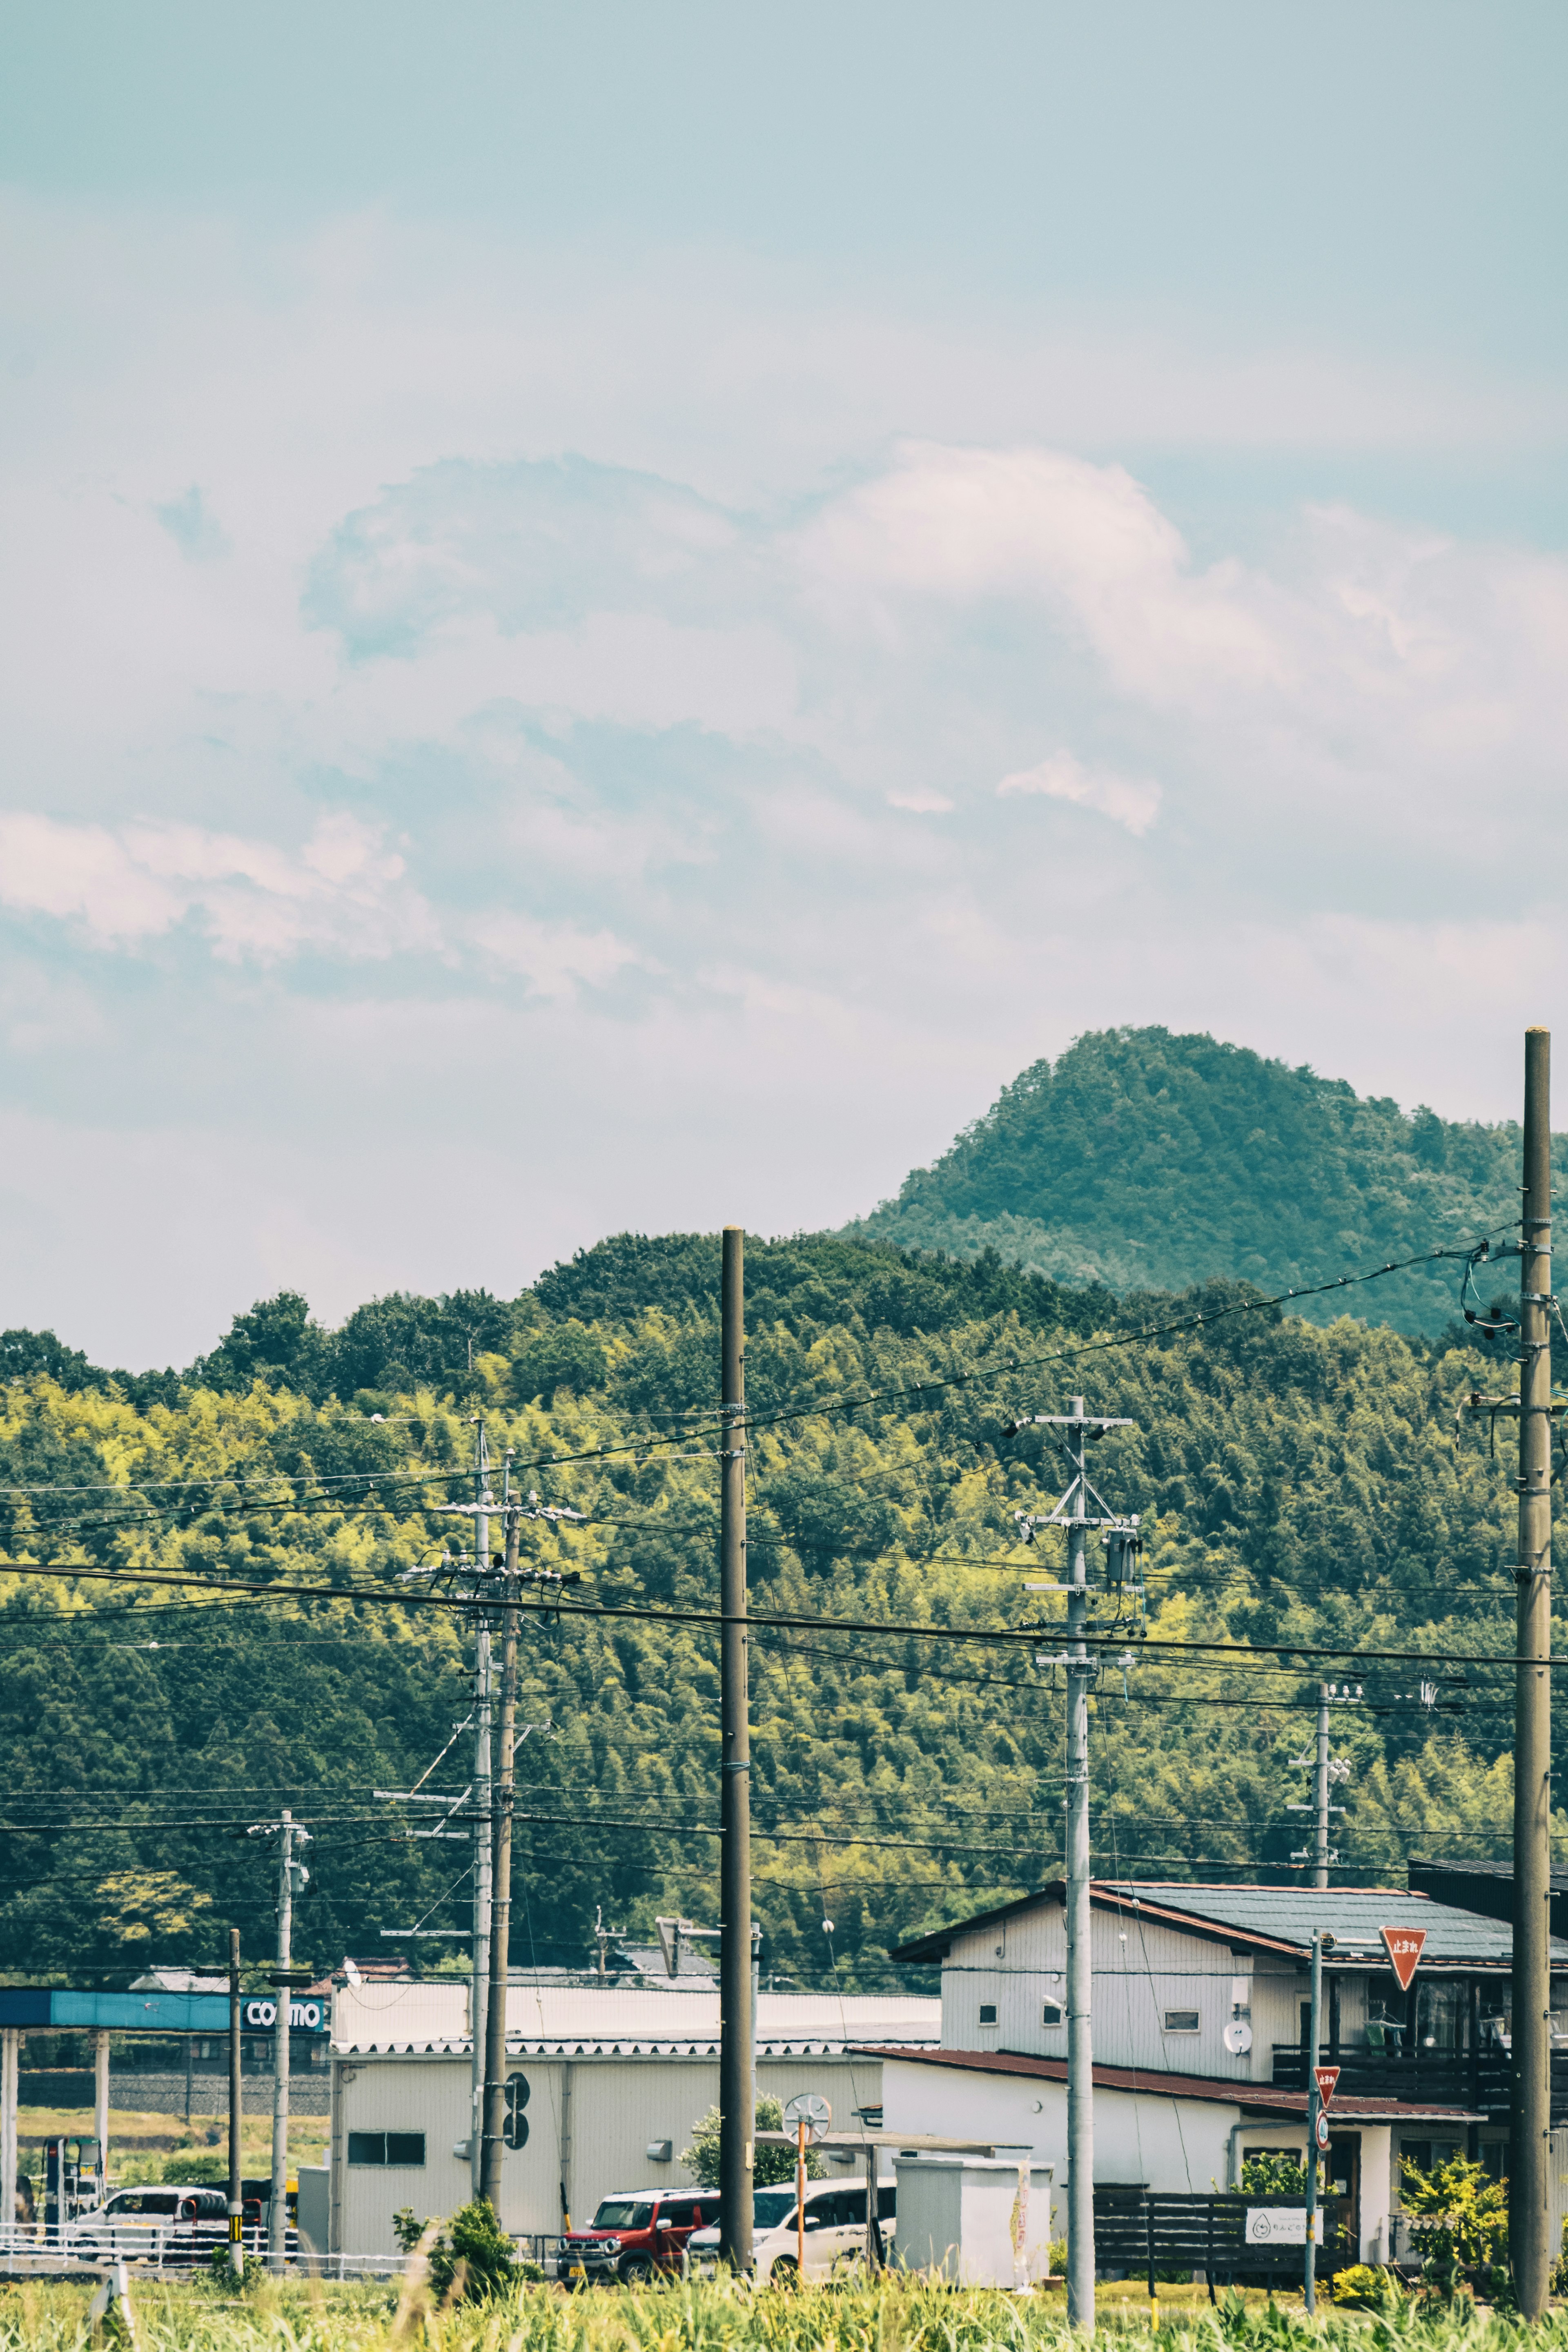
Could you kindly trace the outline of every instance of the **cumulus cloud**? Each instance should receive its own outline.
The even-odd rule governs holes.
[[[1070,751],[1061,750],[1030,769],[1016,772],[1003,778],[997,789],[999,793],[1036,794],[1088,807],[1113,820],[1136,837],[1145,833],[1157,816],[1162,791],[1156,781],[1131,779],[1105,767],[1086,768]]]
[[[249,1108],[214,1106],[212,1073],[237,1067],[278,1129],[312,1139],[334,1118],[352,1220],[292,1163],[251,1189],[259,1280],[351,1265],[337,1303],[412,1276],[408,1234],[429,1231],[416,1278],[496,1280],[479,1239],[454,1264],[444,1142],[394,1182],[413,1082],[490,1087],[497,1066],[571,1110],[550,1129],[497,1108],[487,1197],[522,1275],[615,1223],[829,1220],[887,1192],[1031,1057],[1108,1020],[1203,1025],[1455,1112],[1510,1107],[1489,1040],[1500,1022],[1550,1016],[1568,682],[1568,566],[1557,553],[1322,507],[1215,505],[1189,534],[1157,489],[1159,452],[1299,446],[1412,449],[1542,447],[1557,405],[1297,352],[1234,355],[1007,322],[902,320],[652,262],[612,281],[362,219],[260,263],[221,227],[43,216],[7,199],[7,320],[32,372],[9,378],[0,694],[11,813],[0,820],[0,1049],[17,1116],[56,1122],[57,1152],[36,1151],[43,1223],[88,1116],[145,1145],[139,1202],[160,1195],[171,1157],[224,1194],[193,1347],[229,1312],[235,1173],[261,1165]],[[91,1306],[105,1289],[63,1221],[47,1264]],[[225,966],[223,988],[193,988],[175,936]],[[1519,817],[1548,843],[1533,889],[1515,854]],[[305,1258],[281,1200],[309,1202]],[[1198,898],[1246,917],[1195,928]]]
[[[18,914],[45,915],[68,922],[98,949],[130,948],[166,933],[190,916],[198,920],[220,960],[271,962],[308,950],[360,959],[431,949],[439,942],[434,920],[419,894],[405,884],[403,857],[385,848],[381,834],[348,814],[324,815],[298,851],[181,823],[140,822],[118,828],[67,824],[30,811],[0,814],[0,901]]]

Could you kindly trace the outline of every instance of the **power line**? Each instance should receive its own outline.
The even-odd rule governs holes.
[[[1114,1633],[1084,1635],[1089,1649],[1103,1653],[1132,1647],[1134,1658],[1170,1652],[1238,1658],[1272,1656],[1405,1664],[1435,1661],[1454,1664],[1508,1667],[1522,1663],[1510,1653],[1479,1654],[1457,1651],[1372,1649],[1347,1643],[1239,1643]],[[275,1595],[369,1600],[392,1606],[467,1611],[485,1605],[473,1598],[355,1588],[351,1594],[334,1585],[254,1583],[176,1571],[96,1569],[78,1563],[57,1567],[0,1559],[0,1570],[52,1578],[104,1581],[121,1587],[152,1583]],[[748,1623],[787,1629],[802,1628],[991,1644],[1037,1644],[1056,1629],[965,1628],[893,1621],[865,1621],[789,1613],[751,1613]],[[727,1621],[723,1611],[577,1601],[552,1595],[545,1603],[519,1605],[518,1616],[554,1622],[565,1614],[590,1619],[721,1626]],[[1568,1668],[1568,1657],[1523,1663]]]

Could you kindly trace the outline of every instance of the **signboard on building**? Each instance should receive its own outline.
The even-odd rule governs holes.
[[[1306,2242],[1306,2213],[1303,2206],[1249,2207],[1246,2218],[1246,2236],[1249,2243],[1300,2245],[1304,2248]],[[1321,2209],[1314,2214],[1314,2243],[1323,2243],[1323,2214]]]
[[[317,1998],[291,2000],[289,2003],[289,2023],[291,2031],[319,2032],[326,2029],[329,2022],[325,2004]],[[269,1997],[246,1999],[242,2007],[242,2024],[248,2031],[272,2032],[276,2029],[278,2004]]]

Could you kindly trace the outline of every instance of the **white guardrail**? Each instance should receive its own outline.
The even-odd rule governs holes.
[[[228,2246],[226,2224],[214,2227],[128,2221],[94,2228],[91,2215],[63,2226],[42,2223],[0,2224],[0,2278],[106,2272],[122,2262],[141,2273],[170,2277],[185,2276],[209,2264],[214,2248]],[[402,2275],[413,2257],[404,2253],[320,2252],[290,2230],[284,2262],[285,2274],[332,2281]],[[519,2258],[544,2264],[547,2254],[553,2255],[559,2242],[554,2233],[521,2236],[515,2241]],[[265,2230],[246,2229],[244,2239],[246,2254],[265,2261],[268,2255]]]

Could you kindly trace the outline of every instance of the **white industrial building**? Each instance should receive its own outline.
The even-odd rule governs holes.
[[[507,1999],[507,2074],[526,2131],[504,2157],[499,2218],[514,2234],[552,2235],[589,2216],[612,2189],[689,2184],[693,2177],[678,2161],[698,2119],[718,2103],[719,2015],[717,1991],[577,1987],[514,1981]],[[335,2000],[328,2197],[329,2249],[364,2255],[393,2252],[392,2214],[406,2205],[423,2217],[448,2214],[470,2195],[472,2045],[467,2037],[466,1987],[459,1983],[343,1986]],[[827,2096],[838,2123],[874,2116],[883,2100],[883,2062],[861,2045],[891,2042],[908,2051],[938,2044],[941,2011],[936,1999],[763,1993],[758,2005],[757,2065],[758,2094],[785,2101],[803,2089]]]

